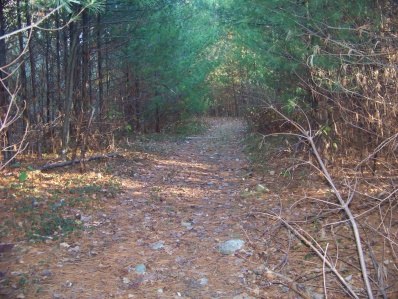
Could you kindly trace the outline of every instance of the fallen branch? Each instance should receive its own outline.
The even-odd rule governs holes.
[[[116,153],[112,153],[110,154],[104,155],[100,155],[92,156],[82,159],[78,159],[69,161],[61,162],[53,164],[49,164],[42,166],[36,168],[36,170],[46,170],[55,168],[60,167],[62,167],[74,164],[76,163],[85,162],[98,159],[110,158],[120,156],[120,154]]]

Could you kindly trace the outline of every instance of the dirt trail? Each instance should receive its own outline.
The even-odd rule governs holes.
[[[62,272],[68,276],[75,274],[76,280],[68,293],[81,289],[82,293],[78,297],[107,296],[111,294],[119,298],[231,298],[245,292],[245,275],[249,266],[245,260],[246,253],[240,253],[241,257],[233,255],[222,256],[215,247],[230,239],[245,238],[238,222],[242,212],[237,197],[244,184],[242,177],[246,163],[240,140],[245,125],[239,121],[219,121],[214,120],[207,135],[190,138],[179,144],[172,144],[167,154],[151,161],[150,167],[138,168],[135,182],[131,182],[119,205],[113,207],[110,225],[99,230],[103,235],[102,240],[93,240],[93,250],[97,249],[96,255],[84,258],[79,264],[68,267],[63,266]],[[135,274],[135,266],[143,263],[147,268],[145,274]],[[54,292],[65,295],[64,289]],[[243,249],[250,251],[248,246]]]
[[[25,298],[219,298],[265,298],[259,295],[258,283],[253,272],[262,262],[251,240],[260,239],[262,232],[257,228],[263,224],[256,219],[256,227],[252,226],[254,216],[250,214],[251,202],[247,203],[242,193],[247,192],[259,183],[255,178],[248,178],[248,162],[243,151],[241,140],[245,128],[244,123],[238,120],[210,120],[210,128],[207,134],[188,138],[183,141],[165,143],[160,154],[149,155],[128,165],[124,163],[121,167],[129,169],[130,176],[123,176],[124,192],[115,198],[104,198],[102,212],[82,216],[91,218],[87,222],[96,229],[86,231],[83,235],[70,242],[51,247],[47,244],[29,249],[29,256],[42,255],[41,260],[50,262],[29,267],[31,272],[36,272],[42,277],[40,294],[25,292]],[[233,254],[223,255],[216,247],[231,239],[240,239],[246,242],[243,248]],[[32,259],[25,255],[25,263]],[[143,270],[144,274],[138,274],[136,270]],[[269,293],[268,298],[276,298]]]

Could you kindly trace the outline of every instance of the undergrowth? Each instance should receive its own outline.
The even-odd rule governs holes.
[[[200,119],[186,119],[188,120],[183,120],[174,124],[170,129],[169,132],[173,135],[178,138],[184,138],[190,136],[199,135],[204,134],[209,127],[209,125],[204,121]]]
[[[275,136],[268,136],[264,137],[262,134],[252,132],[244,135],[244,139],[245,149],[245,153],[249,158],[252,166],[256,171],[266,173],[269,171],[267,161],[271,160],[276,157],[285,156],[286,158],[286,165],[290,165],[289,161],[293,158],[294,143],[295,141],[293,138],[281,135]],[[285,169],[281,169],[281,174],[285,172]]]
[[[88,215],[101,208],[101,201],[115,196],[121,188],[119,182],[105,173],[103,174],[98,173],[76,174],[76,170],[67,168],[49,173],[29,172],[27,178],[24,182],[20,182],[18,173],[16,172],[6,178],[1,179],[2,188],[0,190],[1,199],[0,204],[0,238],[7,238],[19,240],[27,240],[31,242],[62,239],[71,234],[78,235],[91,225],[82,221],[80,214]]]

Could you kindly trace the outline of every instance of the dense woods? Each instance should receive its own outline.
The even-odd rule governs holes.
[[[188,119],[199,115],[239,117],[246,120],[251,131],[259,134],[262,144],[280,133],[290,136],[284,141],[294,159],[302,143],[309,148],[310,164],[322,172],[334,195],[336,222],[348,218],[354,232],[359,232],[355,218],[359,215],[371,215],[378,219],[371,229],[391,249],[390,256],[396,265],[396,236],[391,229],[395,224],[397,183],[396,158],[398,143],[398,83],[397,79],[398,51],[398,3],[394,0],[339,0],[335,1],[323,0],[182,0],[107,0],[55,1],[1,0],[0,5],[0,170],[10,166],[21,156],[40,160],[45,155],[57,155],[64,161],[84,160],[86,153],[113,149],[120,142],[140,134],[168,132]],[[383,271],[383,260],[373,268],[363,255],[366,248],[372,253],[372,235],[352,237],[358,251],[358,272],[363,274],[363,291],[352,290],[332,264],[328,264],[348,294],[355,299],[359,293],[370,298],[377,288],[377,296],[386,298],[387,278],[376,271]],[[340,171],[343,187],[336,186],[328,169]],[[351,202],[358,208],[356,216],[351,213]],[[286,226],[297,236],[298,232],[285,221]],[[298,165],[284,170],[291,175]],[[367,272],[369,268],[373,279],[369,282]],[[361,225],[368,226],[367,220],[361,219]],[[316,251],[310,241],[308,247]]]
[[[1,48],[2,166],[21,150],[40,156],[44,153],[58,153],[65,159],[67,152],[79,150],[86,151],[86,147],[99,148],[114,144],[115,139],[133,132],[165,131],[173,124],[194,114],[245,116],[256,130],[266,133],[284,130],[283,121],[264,107],[272,104],[299,122],[308,116],[313,130],[317,130],[324,150],[337,153],[351,154],[357,150],[364,159],[371,154],[394,157],[396,126],[396,2],[389,1],[255,1],[249,5],[243,1],[108,1],[90,2],[63,2],[58,8],[47,3],[22,1],[2,1],[1,6]]]

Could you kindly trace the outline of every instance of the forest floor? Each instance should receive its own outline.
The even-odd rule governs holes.
[[[207,298],[299,298],[296,292],[285,286],[281,277],[267,277],[264,273],[264,266],[306,283],[314,294],[322,293],[322,261],[316,258],[300,240],[296,239],[277,221],[267,213],[284,214],[291,218],[309,219],[317,215],[311,203],[300,205],[302,196],[330,197],[330,188],[314,173],[300,173],[294,181],[283,172],[285,160],[277,156],[267,160],[267,165],[259,170],[253,167],[253,159],[245,149],[244,137],[245,123],[239,119],[207,119],[208,129],[205,134],[179,139],[148,140],[141,142],[134,142],[119,151],[119,157],[88,162],[86,173],[67,167],[44,172],[30,171],[25,181],[21,180],[16,171],[5,174],[2,179],[1,206],[0,283],[0,297],[9,298]],[[245,245],[230,254],[222,254],[218,247],[228,240],[243,240]],[[318,220],[314,219],[308,223],[313,234],[322,234]],[[336,232],[343,247],[347,234],[343,224]],[[356,249],[347,243],[345,249],[352,255]],[[359,274],[349,278],[352,283],[362,280]],[[297,210],[288,210],[293,204]],[[344,273],[350,274],[348,265]]]

